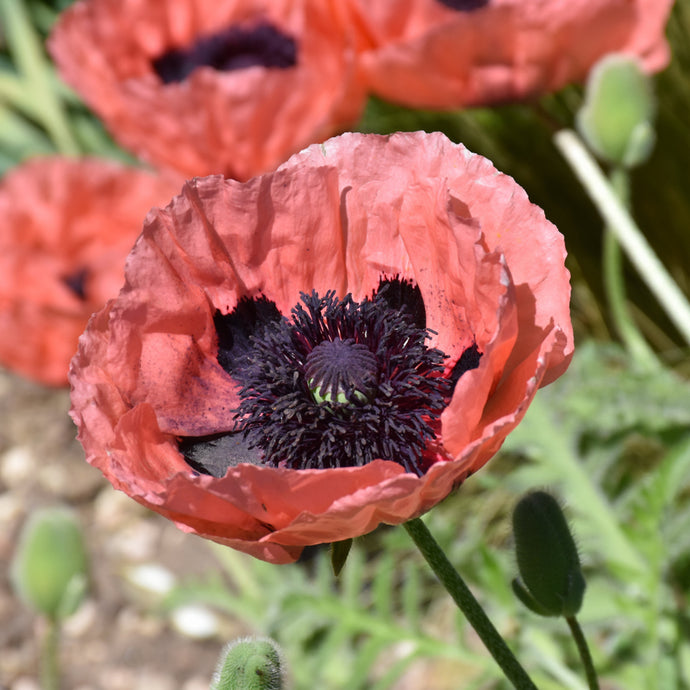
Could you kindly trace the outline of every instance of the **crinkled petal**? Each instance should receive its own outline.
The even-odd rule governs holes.
[[[497,172],[489,162],[438,134],[416,133],[389,136],[346,134],[298,153],[275,172],[241,183],[216,176],[192,180],[166,208],[152,212],[126,266],[126,283],[118,298],[90,321],[71,369],[73,413],[89,462],[99,467],[114,485],[177,523],[182,528],[276,563],[294,560],[304,545],[342,540],[368,532],[381,523],[398,524],[428,511],[492,456],[523,415],[536,390],[565,370],[573,351],[569,311],[570,288],[562,237],[511,178]],[[451,367],[470,345],[482,353],[479,366],[461,375],[433,448],[438,458],[420,478],[393,461],[378,460],[361,467],[298,470],[241,463],[230,466],[223,478],[197,474],[186,462],[177,445],[179,436],[198,436],[231,429],[238,394],[236,382],[218,365],[213,313],[230,313],[242,297],[266,296],[286,315],[304,292],[334,290],[360,300],[372,294],[384,277],[414,281],[422,295],[433,344],[443,348]]]
[[[337,5],[327,0],[251,0],[242,3],[224,0],[81,0],[62,14],[48,44],[63,78],[80,93],[120,143],[151,163],[176,170],[188,176],[218,173],[243,180],[274,168],[296,150],[328,136],[357,119],[364,105],[364,91],[354,79],[354,54]],[[232,27],[244,29],[267,23],[297,42],[296,65],[285,68],[253,66],[223,71],[206,66],[198,67],[181,81],[164,84],[154,69],[153,61],[171,49],[188,48],[198,40]]]
[[[362,78],[373,92],[384,98],[413,107],[449,108],[519,100],[556,90],[570,83],[584,81],[594,63],[608,52],[627,52],[637,56],[647,71],[654,72],[668,65],[669,53],[664,31],[673,0],[492,0],[479,9],[460,11],[452,9],[437,0],[406,0],[394,3],[372,3],[367,0],[350,0],[353,22],[359,29]]]

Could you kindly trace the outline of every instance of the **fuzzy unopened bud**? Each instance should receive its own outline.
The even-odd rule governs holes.
[[[87,556],[81,529],[74,514],[66,508],[37,509],[28,519],[22,530],[10,569],[12,585],[20,598],[29,606],[52,620],[59,620],[72,614],[82,601],[86,589],[87,571]]]
[[[210,690],[283,690],[287,687],[285,679],[284,664],[279,647],[275,642],[267,638],[244,638],[229,644],[221,654]]]
[[[581,606],[586,585],[581,569],[576,545],[560,506],[554,497],[543,491],[535,491],[522,498],[513,512],[513,525],[517,563],[520,577],[511,583],[516,594],[524,604],[534,612],[544,616],[562,616],[569,617],[575,615]]]
[[[577,116],[577,125],[579,132],[593,151],[607,161],[627,167],[632,167],[643,162],[649,157],[655,141],[653,125],[655,102],[650,79],[642,70],[635,58],[626,55],[612,54],[602,59],[593,69],[587,84],[584,104]]]

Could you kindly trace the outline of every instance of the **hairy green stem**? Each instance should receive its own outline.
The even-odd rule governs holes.
[[[690,303],[656,255],[640,230],[634,222],[599,167],[575,133],[570,130],[562,130],[554,136],[555,144],[569,164],[591,198],[641,276],[687,343],[690,344]]]
[[[436,575],[465,616],[508,679],[517,690],[538,690],[509,648],[459,574],[453,567],[443,551],[421,519],[417,518],[403,524],[406,530]]]
[[[565,619],[570,629],[575,642],[586,673],[587,680],[590,690],[599,690],[599,683],[588,646],[582,630],[575,616],[568,616]]]

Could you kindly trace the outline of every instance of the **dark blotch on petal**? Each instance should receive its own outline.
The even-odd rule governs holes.
[[[451,382],[453,389],[462,375],[469,370],[476,369],[479,365],[482,354],[478,349],[476,343],[475,343],[464,351],[454,366],[448,378]]]
[[[491,0],[437,0],[441,4],[457,11],[471,11],[479,9],[488,5]]]
[[[84,301],[86,300],[86,296],[85,285],[88,274],[88,269],[82,268],[69,275],[62,278],[63,283],[80,299]]]
[[[382,278],[374,295],[375,299],[383,299],[390,308],[398,310],[411,317],[411,323],[417,328],[426,329],[426,313],[423,299],[419,287],[409,281],[396,276],[392,278]]]
[[[178,446],[179,450],[184,456],[187,463],[194,469],[201,473],[219,478],[223,477],[229,467],[237,465],[241,463],[262,464],[262,453],[254,448],[249,448],[243,433],[223,433],[202,437],[180,438]]]
[[[255,66],[283,69],[295,66],[297,61],[297,45],[295,40],[270,24],[262,23],[251,28],[232,26],[218,33],[201,37],[189,48],[172,49],[152,61],[153,69],[165,84],[184,81],[196,69],[205,65],[219,71],[229,71],[243,69]]]
[[[274,302],[270,301],[264,295],[254,298],[242,298],[232,312],[226,315],[217,310],[214,316],[214,323],[218,337],[218,349],[217,360],[226,372],[232,375],[245,364],[244,359],[251,347],[250,337],[261,332],[267,325],[280,321],[282,317]]]

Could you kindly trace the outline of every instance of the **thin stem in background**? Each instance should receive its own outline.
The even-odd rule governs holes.
[[[567,616],[565,619],[570,629],[575,642],[586,673],[587,680],[590,690],[599,690],[599,685],[597,675],[594,667],[592,658],[585,638],[582,630],[575,616]]]
[[[459,574],[453,567],[443,551],[420,518],[416,518],[403,525],[431,568],[465,616],[508,679],[517,690],[538,690],[509,648]]]
[[[604,228],[603,243],[603,281],[610,313],[618,333],[630,355],[640,366],[649,371],[658,369],[660,365],[653,351],[640,332],[630,312],[626,299],[626,293],[622,255],[619,243],[614,231],[608,225]],[[629,209],[629,175],[625,169],[617,168],[612,171],[610,178],[611,185],[621,202]]]
[[[60,637],[59,623],[54,620],[47,620],[47,627],[45,631],[41,653],[41,690],[60,690],[59,651],[59,635]]]
[[[570,130],[562,130],[554,136],[555,143],[618,240],[635,267],[686,342],[690,345],[690,303],[656,255],[640,230],[632,219],[601,170],[576,134]]]

